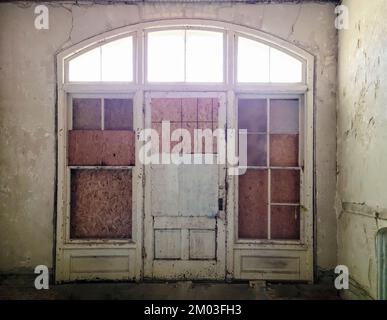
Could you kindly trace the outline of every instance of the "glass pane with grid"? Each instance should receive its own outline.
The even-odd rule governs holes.
[[[238,99],[238,128],[247,130],[247,173],[239,177],[238,204],[238,235],[240,239],[263,240],[300,240],[300,184],[299,143],[300,139],[299,130],[300,125],[299,120],[300,111],[298,99],[264,99]]]

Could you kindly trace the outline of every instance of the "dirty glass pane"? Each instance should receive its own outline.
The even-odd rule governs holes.
[[[247,137],[247,165],[250,166],[266,166],[267,164],[267,136],[264,134],[248,134]]]
[[[295,99],[274,99],[270,101],[270,133],[296,134],[299,132],[299,100]]]
[[[105,130],[133,130],[133,104],[131,99],[104,99],[104,110]]]
[[[267,103],[265,99],[240,99],[238,103],[238,125],[239,129],[247,129],[249,133],[263,133],[267,131],[267,109],[266,105]]]
[[[73,119],[73,129],[76,130],[80,129],[87,130],[96,130],[101,129],[101,99],[89,98],[73,98],[73,109],[72,113]]]

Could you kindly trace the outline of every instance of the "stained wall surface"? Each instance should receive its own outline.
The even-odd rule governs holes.
[[[337,203],[338,225],[338,263],[348,266],[352,288],[360,288],[365,296],[377,298],[377,278],[376,235],[378,230],[387,226],[387,168],[386,164],[387,154],[387,115],[386,111],[387,97],[386,87],[387,83],[387,26],[386,22],[387,4],[385,0],[364,1],[360,0],[343,1],[349,12],[349,25],[347,30],[339,31],[339,49],[338,130],[338,184]],[[353,292],[358,295],[362,292]]]
[[[34,2],[21,5],[6,3],[0,4],[0,66],[1,74],[0,97],[0,244],[0,272],[30,271],[35,266],[42,263],[52,268],[53,260],[55,206],[56,134],[55,130],[56,108],[56,82],[55,55],[62,50],[90,37],[117,28],[145,21],[178,18],[199,18],[225,21],[258,29],[289,41],[313,54],[316,59],[315,84],[316,150],[316,165],[317,265],[324,270],[336,266],[336,218],[334,208],[336,177],[336,78],[337,34],[334,25],[334,5],[319,2],[298,4],[206,4],[89,5],[75,5],[56,2],[48,5],[50,21],[49,30],[38,30],[34,28]]]

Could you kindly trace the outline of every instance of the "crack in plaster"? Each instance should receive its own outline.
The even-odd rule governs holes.
[[[59,7],[64,9],[70,13],[71,17],[71,24],[70,29],[68,33],[68,38],[60,45],[58,51],[57,49],[56,54],[64,48],[65,48],[67,44],[71,44],[72,42],[72,35],[74,27],[74,18],[73,5],[70,5],[70,7],[68,7],[64,4],[50,4],[54,7]]]
[[[289,34],[286,39],[288,40],[294,35],[295,27],[298,22],[301,15],[302,7],[302,3],[300,3],[297,14],[295,20],[291,26],[291,30]]]

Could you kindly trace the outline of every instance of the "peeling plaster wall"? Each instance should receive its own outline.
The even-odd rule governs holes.
[[[377,268],[375,238],[377,231],[381,228],[387,226],[387,168],[386,164],[387,154],[387,114],[386,110],[387,98],[387,39],[387,26],[386,21],[387,1],[383,0],[364,1],[360,0],[343,1],[349,9],[350,21],[349,29],[341,31],[339,35],[339,79],[338,102],[338,184],[337,202],[338,222],[338,262],[348,266],[353,285],[362,289],[373,298],[377,298]]]
[[[0,98],[1,121],[0,150],[0,244],[0,271],[13,271],[41,264],[52,266],[54,240],[55,154],[55,87],[56,83],[54,63],[57,52],[92,36],[120,27],[148,20],[156,20],[172,18],[200,18],[221,20],[259,29],[289,41],[314,54],[316,58],[315,91],[316,124],[317,224],[317,265],[324,270],[336,266],[336,220],[334,206],[336,175],[336,139],[335,135],[336,121],[336,73],[337,35],[334,26],[334,5],[321,3],[289,4],[210,4],[93,5],[49,4],[50,30],[38,30],[34,28],[34,4],[10,4],[0,4],[0,61],[1,75]]]

